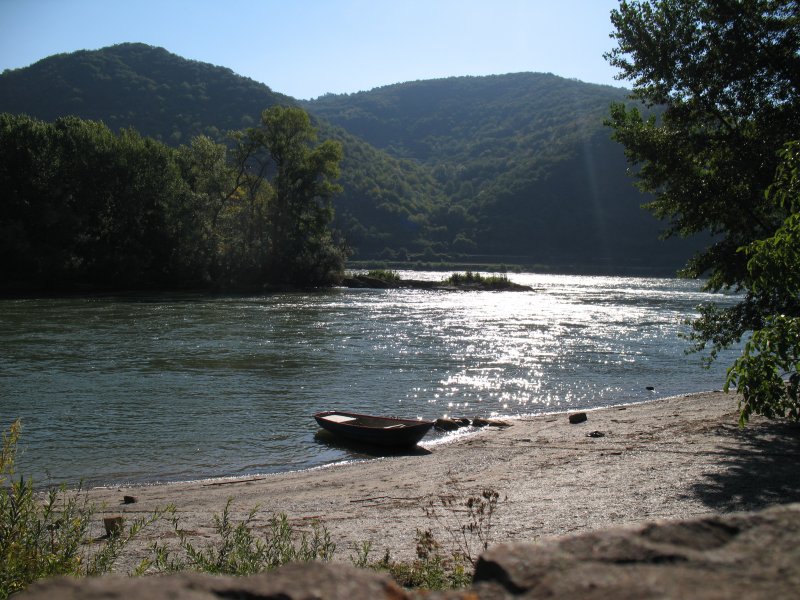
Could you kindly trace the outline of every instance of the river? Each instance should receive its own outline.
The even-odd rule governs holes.
[[[320,440],[311,414],[328,409],[429,418],[444,416],[510,416],[589,408],[721,388],[730,356],[724,356],[709,370],[702,369],[699,355],[685,355],[688,342],[679,337],[700,301],[728,299],[703,293],[698,282],[660,279],[511,274],[512,281],[534,287],[532,292],[462,292],[336,289],[314,293],[285,293],[256,296],[141,295],[79,298],[0,299],[0,423],[5,429],[17,417],[24,423],[17,468],[41,486],[60,483],[88,485],[174,481],[229,476],[247,476],[315,467],[362,455]],[[440,279],[441,273],[400,273],[406,277]]]

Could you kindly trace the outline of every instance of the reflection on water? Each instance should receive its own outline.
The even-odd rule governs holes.
[[[677,337],[699,302],[709,299],[694,282],[654,279],[511,275],[511,280],[533,286],[533,293],[445,292],[402,290],[337,290],[252,297],[150,297],[20,300],[0,300],[0,413],[5,427],[16,416],[24,419],[22,467],[39,481],[100,483],[160,481],[263,473],[306,468],[348,458],[349,450],[315,442],[314,412],[331,409],[430,418],[446,415],[512,415],[598,406],[721,387],[726,359],[709,372],[701,368],[699,356],[685,356],[686,342]]]

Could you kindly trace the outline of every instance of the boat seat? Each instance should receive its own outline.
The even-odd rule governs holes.
[[[356,418],[342,415],[329,415],[324,417],[326,420],[338,423],[344,423],[351,422],[356,420]]]

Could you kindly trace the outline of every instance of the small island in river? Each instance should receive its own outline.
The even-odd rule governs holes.
[[[484,275],[469,271],[465,273],[455,273],[440,281],[402,279],[395,271],[375,270],[364,274],[348,274],[342,281],[343,287],[354,288],[398,289],[412,289],[458,291],[533,291],[532,287],[515,283],[509,280],[506,275]]]

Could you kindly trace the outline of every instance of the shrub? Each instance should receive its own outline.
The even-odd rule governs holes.
[[[351,560],[355,566],[388,573],[399,585],[408,588],[420,588],[430,590],[441,590],[463,588],[470,584],[472,576],[470,567],[459,554],[453,554],[449,557],[442,553],[440,544],[436,540],[430,530],[417,530],[416,535],[417,544],[416,548],[417,558],[412,561],[393,561],[388,548],[383,558],[373,562],[368,561],[372,543],[365,542],[355,547],[356,556],[351,556]]]
[[[492,489],[483,489],[480,493],[467,494],[452,476],[447,484],[456,492],[439,496],[437,501],[432,499],[424,509],[426,515],[445,531],[450,540],[450,550],[446,551],[430,529],[416,531],[416,559],[412,561],[393,561],[388,548],[383,558],[377,561],[369,561],[372,545],[370,541],[353,546],[355,553],[350,558],[354,566],[387,572],[403,587],[436,590],[464,588],[470,584],[478,553],[486,550],[492,542],[493,518],[500,500],[500,494]]]
[[[34,491],[33,482],[22,477],[12,481],[16,452],[21,426],[18,419],[2,437],[3,448],[0,457],[0,600],[24,589],[31,583],[39,579],[60,575],[82,576],[103,574],[109,572],[127,544],[148,524],[160,517],[158,510],[151,517],[135,519],[127,531],[119,530],[107,538],[99,549],[93,549],[88,542],[92,518],[96,511],[82,491],[67,491],[64,486],[48,491],[45,499],[41,500]],[[135,572],[143,570],[141,565]]]
[[[480,552],[487,550],[492,541],[493,531],[493,517],[500,500],[500,494],[492,489],[484,489],[478,494],[472,494],[463,499],[459,499],[465,493],[452,478],[450,483],[459,494],[443,494],[438,497],[438,503],[432,499],[425,509],[426,515],[443,527],[451,541],[455,553],[460,554],[473,565],[477,562]]]

